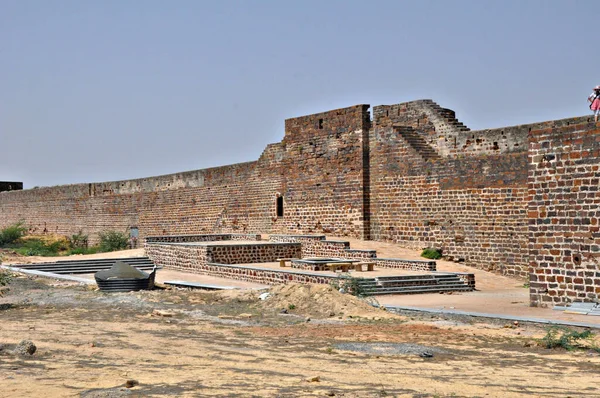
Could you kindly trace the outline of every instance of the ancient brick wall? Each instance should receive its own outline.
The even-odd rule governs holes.
[[[145,243],[162,243],[160,242],[173,243],[198,242],[230,241],[228,240],[253,241],[261,241],[261,234],[188,234],[186,235],[174,235],[152,236],[145,236]]]
[[[427,103],[415,107],[409,103],[407,107],[376,107],[370,147],[371,236],[375,240],[391,241],[416,250],[431,246],[440,248],[451,258],[479,268],[498,271],[505,274],[526,277],[528,273],[526,203],[527,154],[525,145],[500,154],[491,154],[485,147],[460,157],[437,145],[442,134],[460,134],[460,129],[441,125],[440,116],[420,112]],[[407,122],[409,128],[397,124]],[[435,124],[429,121],[438,117]]]
[[[269,146],[259,161],[152,178],[104,183],[69,185],[0,193],[0,228],[22,220],[36,233],[46,232],[69,235],[82,231],[90,236],[90,242],[94,244],[98,240],[97,233],[104,230],[115,230],[126,231],[131,227],[139,227],[140,240],[149,235],[160,235],[227,232],[261,232],[270,230],[275,216],[275,195],[281,188],[281,181],[276,167],[278,146]]]
[[[561,125],[532,130],[529,136],[529,172],[528,176],[529,200],[528,212],[529,228],[529,257],[531,269],[530,282],[531,305],[544,306],[574,301],[597,301],[600,297],[600,126],[591,122],[591,117],[565,120]]]
[[[364,192],[364,170],[369,164],[365,162],[363,150],[366,139],[368,143],[369,120],[368,105],[358,105],[353,107],[286,120],[285,125],[285,136],[281,144],[285,147],[283,196],[285,207],[284,215],[278,222],[276,230],[286,233],[324,233],[342,236],[364,237],[368,235],[363,218],[365,197]]]

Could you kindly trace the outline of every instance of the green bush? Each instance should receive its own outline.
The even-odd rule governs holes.
[[[70,245],[72,249],[84,249],[88,247],[88,235],[84,235],[81,229],[77,234],[75,234],[68,238]]]
[[[427,248],[422,251],[421,256],[422,257],[430,259],[439,259],[443,256],[441,250],[433,248]]]
[[[128,246],[129,239],[126,233],[121,232],[117,231],[105,231],[105,232],[99,232],[100,242],[99,248],[101,252],[106,252],[122,250],[126,249]]]
[[[10,282],[11,278],[11,274],[2,270],[0,270],[0,286],[4,286],[8,284]]]
[[[582,342],[587,341],[589,342],[593,339],[594,335],[590,330],[585,330],[581,332],[565,327],[557,326],[551,326],[548,330],[546,335],[541,340],[541,344],[546,348],[551,349],[560,347],[567,350],[582,349],[586,349],[590,348],[597,351],[600,350],[592,344],[585,344]]]
[[[22,221],[20,221],[12,225],[11,225],[0,231],[0,246],[6,245],[11,243],[26,235],[28,230]]]
[[[20,244],[20,247],[13,249],[18,253],[27,256],[57,256],[60,252],[68,249],[63,242],[57,241],[50,243],[46,243],[41,240],[37,239],[29,239]]]

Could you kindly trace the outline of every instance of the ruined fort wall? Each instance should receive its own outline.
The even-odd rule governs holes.
[[[559,126],[532,130],[529,136],[528,210],[529,230],[529,257],[531,269],[530,282],[531,305],[544,306],[573,301],[594,301],[600,299],[600,125],[592,123],[590,118],[567,119]]]
[[[286,120],[286,133],[282,143],[268,145],[258,161],[155,177],[130,180],[39,188],[16,192],[5,192],[0,195],[0,227],[22,220],[35,231],[70,235],[81,231],[89,235],[92,243],[97,242],[97,232],[110,229],[125,231],[131,227],[138,227],[140,238],[153,235],[171,235],[233,232],[237,233],[254,232],[308,233],[315,232],[357,237],[365,237],[364,208],[365,158],[363,150],[368,143],[369,121],[368,105],[360,105],[348,108]],[[276,207],[278,195],[283,198],[284,216],[278,217]]]
[[[376,107],[370,145],[371,233],[373,240],[391,241],[417,250],[429,246],[441,248],[446,256],[479,268],[498,271],[504,274],[526,277],[528,272],[526,207],[527,152],[525,144],[517,151],[513,149],[494,154],[484,149],[455,157],[437,145],[437,141],[429,138],[441,133],[435,129],[428,131],[426,117],[418,113],[412,115],[420,118],[418,122],[410,119],[410,112],[386,110]],[[409,124],[411,129],[407,130],[398,124],[402,122]],[[423,140],[415,138],[417,133]],[[400,120],[398,114],[405,118]]]
[[[281,144],[285,147],[283,170],[284,185],[281,193],[284,197],[285,208],[284,217],[278,220],[275,231],[283,233],[309,234],[314,233],[324,233],[341,236],[364,237],[368,234],[363,217],[365,204],[364,185],[364,171],[368,164],[363,157],[364,141],[368,140],[369,122],[368,105],[358,105],[352,107],[286,120],[285,125],[285,136]]]
[[[272,165],[277,163],[278,146],[270,146],[259,161],[157,177],[101,183],[69,185],[0,193],[0,227],[22,220],[37,233],[45,232],[69,235],[82,231],[89,235],[92,243],[97,242],[97,233],[107,229],[125,231],[131,227],[138,227],[140,236],[213,232],[262,232],[270,229],[275,212],[275,194],[280,188],[281,182]],[[258,167],[259,163],[265,167]]]

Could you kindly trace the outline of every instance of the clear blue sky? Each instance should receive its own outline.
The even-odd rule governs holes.
[[[473,129],[499,127],[588,114],[586,97],[600,81],[600,4],[597,0],[559,1],[554,0],[484,1],[356,1],[320,0],[282,1],[120,0],[116,1],[0,0],[0,180],[24,181],[27,187],[136,178],[256,160],[268,143],[281,141],[284,131],[283,119],[363,103],[378,105],[428,98],[456,111],[458,118]]]

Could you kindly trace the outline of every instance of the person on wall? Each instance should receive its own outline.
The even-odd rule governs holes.
[[[590,103],[590,108],[594,113],[594,118],[595,122],[598,122],[598,116],[600,112],[600,85],[594,87],[592,94],[587,98]]]

